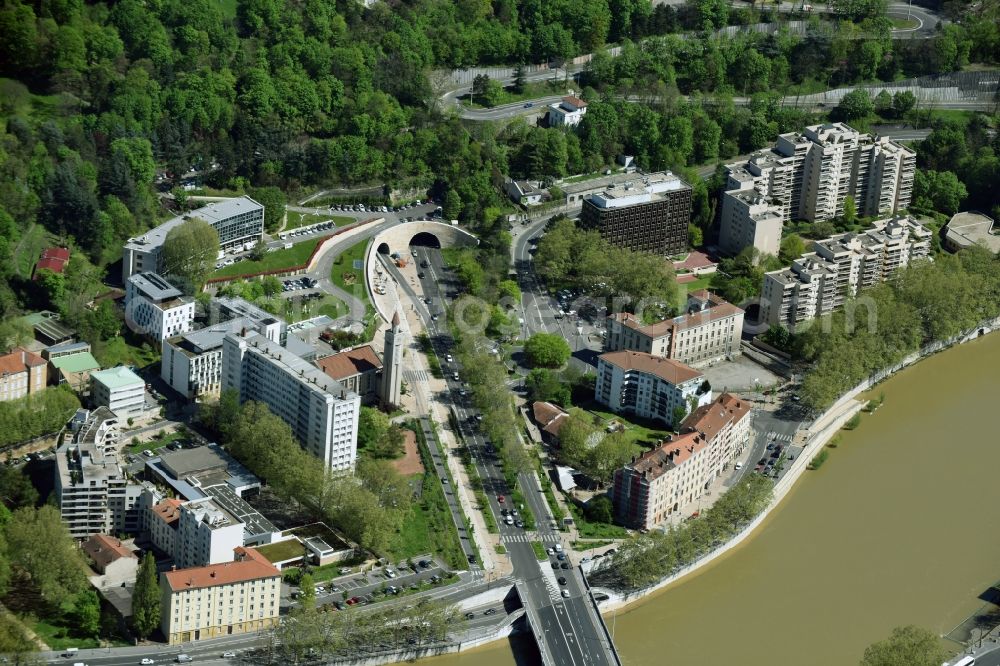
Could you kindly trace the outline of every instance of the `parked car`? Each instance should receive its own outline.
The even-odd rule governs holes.
[[[557,580],[560,585],[566,585],[567,583],[567,579],[564,577],[559,577]]]
[[[568,598],[570,597],[570,593],[568,590],[564,589],[560,591],[563,598]]]
[[[491,616],[497,613],[497,610],[493,608],[489,608],[491,609],[487,609],[484,613],[485,616]]]
[[[237,654],[233,651],[227,651],[222,654],[222,658],[235,658]]]

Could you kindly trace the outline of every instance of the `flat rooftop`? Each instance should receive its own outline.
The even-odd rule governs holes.
[[[624,182],[608,186],[603,192],[593,194],[590,199],[593,204],[602,209],[621,208],[638,204],[647,203],[665,198],[666,193],[690,188],[683,180],[668,171],[654,174],[636,176]]]
[[[145,383],[142,378],[137,375],[127,367],[123,366],[119,366],[111,369],[98,371],[91,374],[91,378],[101,383],[111,390],[130,388],[137,386],[144,387]]]
[[[125,243],[125,247],[131,249],[142,250],[162,245],[168,233],[175,227],[192,218],[199,218],[213,225],[240,214],[263,209],[262,205],[249,197],[244,196],[212,203],[196,210],[171,219],[139,236],[130,239]]]
[[[953,216],[946,226],[946,236],[949,241],[961,247],[967,247],[977,244],[985,245],[992,252],[1000,252],[1000,229],[996,229],[994,220],[978,212],[960,212]]]

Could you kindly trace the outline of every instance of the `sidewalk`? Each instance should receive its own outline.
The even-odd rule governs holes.
[[[425,355],[421,353],[416,342],[416,336],[424,330],[421,320],[408,296],[398,288],[394,280],[390,277],[385,283],[387,287],[385,295],[373,294],[378,303],[380,311],[391,312],[398,310],[402,314],[401,323],[407,340],[404,355],[404,378],[408,391],[401,398],[401,408],[412,416],[427,415],[438,426],[437,435],[444,454],[446,463],[455,483],[456,496],[463,512],[472,524],[472,530],[484,569],[492,577],[503,577],[513,572],[508,556],[498,554],[496,548],[501,542],[498,534],[490,534],[477,504],[470,480],[464,466],[453,452],[460,446],[450,426],[447,407],[435,396],[448,395],[449,391],[444,379],[433,377]],[[418,294],[420,288],[415,266],[412,261],[402,272],[410,281],[410,285]],[[383,346],[382,333],[388,325],[384,321],[375,336],[378,350]],[[374,272],[373,266],[367,266],[368,270]]]

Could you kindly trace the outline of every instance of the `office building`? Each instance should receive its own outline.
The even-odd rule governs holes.
[[[339,382],[349,391],[359,395],[363,404],[371,404],[379,401],[379,388],[382,369],[382,362],[378,355],[370,344],[366,344],[339,352],[318,360],[317,364],[323,372],[333,379]]]
[[[386,330],[384,336],[384,364],[380,388],[380,396],[383,405],[390,408],[399,406],[401,402],[403,343],[404,334],[402,330],[399,312],[396,310],[390,325]]]
[[[149,336],[158,342],[170,337],[190,331],[194,320],[195,310],[195,302],[156,273],[147,272],[131,276],[126,282],[125,309],[125,322],[135,331]]]
[[[262,238],[264,225],[264,207],[249,197],[243,196],[236,198],[212,203],[196,210],[174,218],[139,236],[130,239],[124,244],[123,255],[122,281],[126,283],[132,275],[145,272],[164,273],[161,253],[163,245],[169,232],[191,218],[201,219],[215,228],[219,235],[220,250],[251,247]]]
[[[605,353],[599,356],[595,393],[595,400],[616,412],[630,413],[642,418],[659,420],[669,426],[674,426],[675,412],[683,408],[685,416],[691,410],[712,401],[711,388],[700,372],[680,362],[646,353],[625,350]]]
[[[915,260],[929,256],[932,232],[911,217],[897,217],[874,222],[872,228],[858,234],[844,233],[814,243],[813,250],[793,261],[791,267],[765,274],[761,295],[761,319],[773,326],[782,326],[793,332],[800,323],[831,312],[862,290],[885,281],[897,270]]]
[[[744,315],[744,311],[707,290],[699,290],[689,294],[685,314],[649,325],[645,324],[634,314],[623,312],[610,314],[606,320],[605,351],[611,352],[625,350],[641,352],[695,366],[731,358],[741,354],[740,344]]]
[[[550,127],[574,127],[580,123],[587,110],[587,103],[580,99],[574,96],[565,96],[558,102],[550,105],[548,117],[548,123]]]
[[[55,496],[63,520],[74,538],[84,539],[95,533],[113,534],[136,531],[140,523],[136,505],[139,495],[139,487],[129,483],[117,454],[119,443],[119,417],[106,407],[100,407],[90,412],[82,409],[75,420],[77,430],[72,440],[59,448],[56,453]]]
[[[593,194],[583,200],[581,215],[581,227],[598,230],[604,239],[617,246],[664,256],[683,252],[687,246],[688,228],[691,216],[691,187],[669,171],[643,175],[635,174],[631,180],[609,186],[601,192]]]
[[[360,398],[315,367],[276,343],[255,332],[243,331],[225,336],[223,343],[223,390],[234,389],[239,392],[241,402],[256,400],[268,405],[271,411],[286,421],[304,448],[332,470],[352,470],[355,462]]]
[[[161,602],[161,629],[169,644],[176,645],[193,641],[230,635],[263,631],[277,624],[280,604],[280,571],[252,548],[235,548],[234,561],[193,568],[171,570],[160,575]]]
[[[779,135],[775,148],[754,153],[745,163],[728,165],[727,192],[723,195],[720,242],[725,251],[734,254],[751,245],[771,254],[776,254],[773,232],[775,215],[783,221],[794,219],[824,221],[842,215],[847,197],[853,198],[858,216],[872,217],[893,215],[906,209],[911,199],[915,165],[915,152],[888,138],[858,132],[843,123],[829,123],[807,127],[804,131]]]
[[[39,356],[21,347],[17,347],[10,352],[0,356],[0,401],[15,400],[41,391],[45,388],[47,380],[46,361]]]
[[[141,378],[125,366],[121,366],[91,373],[91,400],[94,406],[105,406],[121,418],[135,417],[143,412],[145,403],[145,383]]]

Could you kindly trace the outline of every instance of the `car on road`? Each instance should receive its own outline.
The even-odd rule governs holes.
[[[471,612],[467,612],[465,615],[466,619],[473,619],[475,616],[475,614]]]
[[[523,521],[519,520],[515,521],[515,526],[519,528],[524,528],[524,524]]]
[[[534,105],[534,103],[532,102],[528,102],[524,104],[524,108],[532,108]]]
[[[505,499],[504,495],[499,495],[498,497],[498,501],[500,504],[504,504],[505,500]]]
[[[553,570],[558,570],[559,568],[559,564],[561,564],[557,561],[552,561],[551,564],[551,566]]]
[[[570,597],[570,593],[567,589],[563,589],[561,592],[562,597],[564,598],[568,598]]]
[[[497,610],[493,608],[489,608],[491,609],[487,609],[484,613],[484,616],[491,616],[497,613]]]
[[[564,553],[560,552],[557,554],[557,558],[559,561],[563,561],[566,559],[566,555]]]
[[[454,359],[452,355],[450,354],[445,354],[445,359],[447,363],[453,363]]]
[[[222,658],[235,658],[237,654],[233,651],[227,651],[222,654]]]
[[[355,596],[350,598],[346,600],[346,605],[351,606],[356,605],[360,600],[361,599]]]
[[[423,279],[426,277],[424,272],[418,272],[417,276],[419,279]]]
[[[421,560],[418,562],[418,566],[425,569],[430,567],[431,565],[430,561],[425,560]]]
[[[193,658],[186,654],[180,654],[175,658],[175,662],[180,663],[190,663],[194,661]]]
[[[458,372],[454,372],[453,375],[453,380],[456,381],[460,381],[460,376]]]
[[[476,556],[471,554],[467,556],[467,559],[470,564],[475,564],[476,562]]]
[[[559,577],[557,580],[560,585],[566,585],[567,583],[567,579],[564,577]]]
[[[546,549],[546,553],[549,555],[553,555],[555,552],[553,548],[550,547]]]
[[[569,562],[565,562],[565,561],[560,564],[560,568],[564,570],[567,570],[571,568],[571,566]]]
[[[140,662],[139,663],[143,666],[147,666],[155,664],[154,660],[150,658],[142,658]]]

